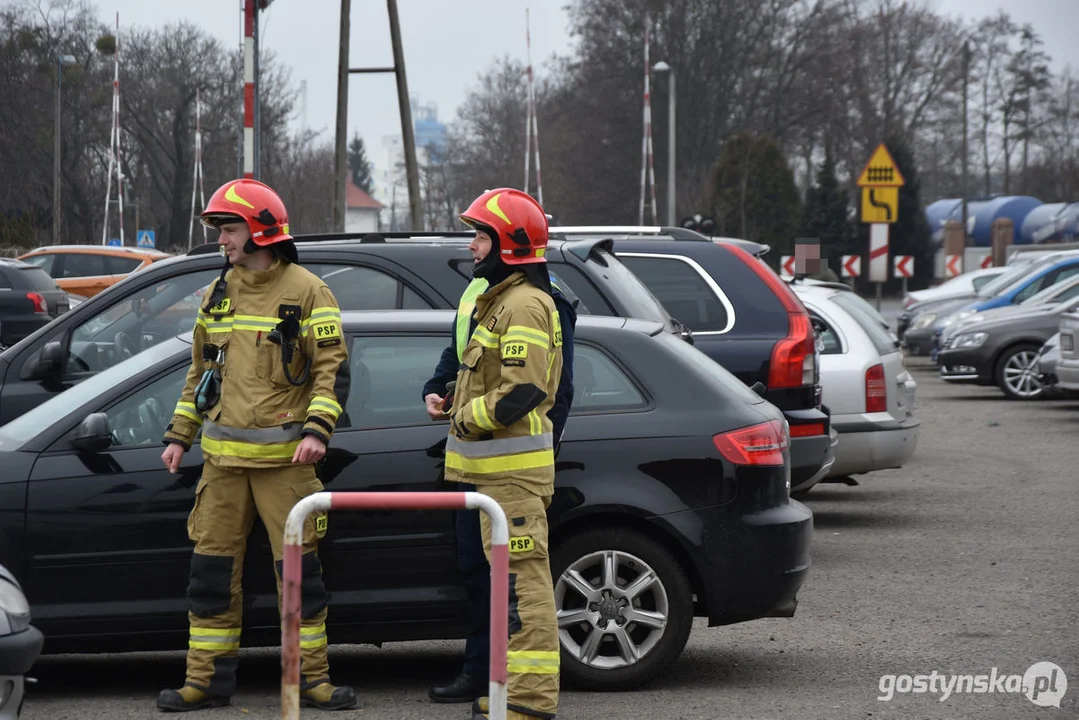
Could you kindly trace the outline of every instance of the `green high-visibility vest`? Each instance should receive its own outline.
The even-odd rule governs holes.
[[[474,278],[468,285],[461,298],[457,310],[455,332],[457,357],[460,364],[465,347],[470,339],[471,332],[469,333],[471,317],[475,307],[477,297],[487,290],[489,284],[486,278]]]
[[[469,341],[471,335],[469,331],[471,317],[475,307],[477,297],[488,289],[489,283],[486,278],[473,278],[466,288],[461,298],[457,309],[455,329],[456,348],[459,364],[462,358],[464,349]],[[562,292],[552,276],[551,283],[553,289]]]

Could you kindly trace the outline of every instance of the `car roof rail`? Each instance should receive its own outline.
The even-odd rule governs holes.
[[[595,226],[555,226],[550,228],[551,235],[595,234],[639,236],[655,236],[666,235],[676,240],[711,241],[708,237],[691,229],[674,226],[632,226],[616,225],[606,226],[599,225]]]
[[[475,231],[375,231],[368,232],[320,233],[293,236],[293,240],[297,242],[316,242],[349,240],[366,244],[373,243],[382,243],[387,240],[410,239],[436,239],[459,240],[470,239],[475,236]]]

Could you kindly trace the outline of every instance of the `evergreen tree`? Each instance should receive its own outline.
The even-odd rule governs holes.
[[[792,254],[801,208],[800,198],[787,162],[776,142],[768,136],[743,133],[728,139],[714,168],[712,180],[712,201],[719,235],[738,237],[771,245],[772,255]]]
[[[357,131],[353,137],[348,147],[347,156],[354,184],[369,194],[373,193],[372,184],[372,177],[373,165],[367,158],[365,146],[363,139]]]
[[[836,175],[836,164],[830,148],[826,148],[825,157],[817,172],[816,183],[808,189],[801,223],[800,236],[818,238],[821,245],[822,275],[825,263],[839,276],[842,255],[857,254],[858,248],[855,234],[849,218],[849,193],[839,185]]]

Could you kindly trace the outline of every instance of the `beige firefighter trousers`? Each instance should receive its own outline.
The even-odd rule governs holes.
[[[220,468],[207,461],[204,467],[188,522],[188,535],[195,544],[187,593],[190,629],[186,684],[216,695],[231,696],[235,689],[242,620],[242,572],[249,534],[257,512],[267,530],[275,563],[279,612],[281,599],[281,568],[284,524],[288,514],[298,500],[323,489],[312,465],[232,469]],[[325,533],[328,521],[325,513],[311,513],[304,526],[301,643],[301,681],[304,689],[329,680],[326,626],[326,597],[316,543]]]
[[[509,559],[510,586],[509,591],[509,634],[507,660],[508,682],[508,710],[536,717],[554,717],[557,711],[559,691],[559,640],[552,579],[549,561],[546,509],[550,502],[550,496],[541,497],[514,485],[477,485],[478,491],[493,498],[504,511],[509,525],[510,546]],[[490,563],[491,543],[491,526],[487,513],[480,513],[485,555]]]

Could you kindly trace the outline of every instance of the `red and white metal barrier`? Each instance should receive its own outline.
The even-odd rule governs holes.
[[[299,720],[301,593],[302,536],[305,521],[312,512],[348,509],[445,509],[452,510],[477,509],[487,513],[491,521],[491,589],[489,691],[489,716],[491,720],[506,720],[507,708],[508,580],[508,524],[504,512],[495,500],[478,492],[319,492],[302,499],[291,510],[285,523],[282,580],[282,720]]]

